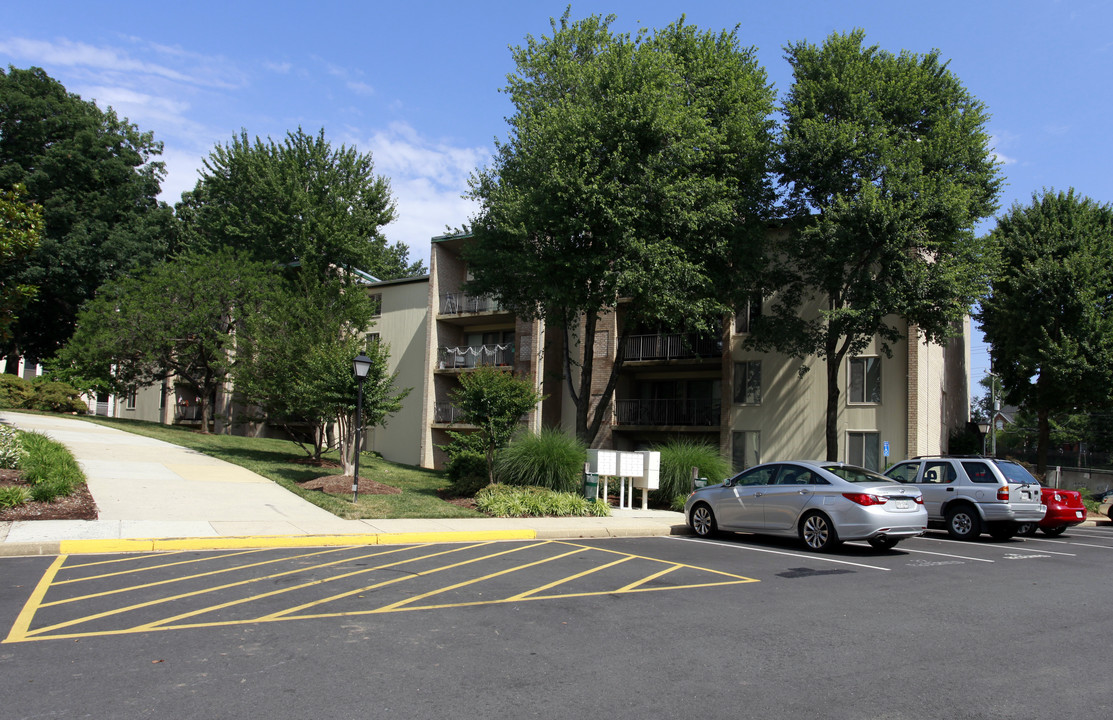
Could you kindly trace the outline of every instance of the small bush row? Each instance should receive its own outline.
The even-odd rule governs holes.
[[[30,381],[15,375],[3,373],[0,377],[0,407],[14,409],[30,409],[48,412],[71,413],[88,413],[88,405],[80,396],[80,392],[70,384],[39,378]]]
[[[609,506],[602,500],[588,500],[580,494],[556,492],[546,488],[513,486],[494,484],[480,490],[476,496],[476,505],[479,510],[498,517],[594,516],[604,517],[610,514]]]
[[[0,488],[0,508],[16,507],[32,500],[40,502],[51,502],[57,498],[70,495],[86,481],[85,475],[69,450],[63,445],[39,433],[17,433],[17,441],[21,446],[19,466],[27,486]]]

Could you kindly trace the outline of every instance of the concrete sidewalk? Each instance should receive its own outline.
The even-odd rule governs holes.
[[[661,535],[687,533],[682,514],[668,511],[612,509],[612,518],[487,518],[387,520],[383,519],[343,520],[314,505],[269,480],[240,467],[179,446],[72,418],[2,411],[0,421],[23,430],[42,432],[67,446],[83,468],[100,515],[96,521],[19,521],[0,524],[0,555],[21,555],[134,551],[462,541],[495,539],[573,538]]]

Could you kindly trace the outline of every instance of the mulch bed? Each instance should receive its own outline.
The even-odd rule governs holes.
[[[299,487],[309,490],[319,490],[331,494],[343,494],[352,492],[352,475],[329,475],[298,483]],[[358,492],[362,494],[400,494],[402,490],[361,476],[358,485]]]
[[[82,484],[68,497],[57,498],[52,502],[43,502],[31,501],[15,508],[0,509],[0,522],[35,520],[95,520],[98,516],[98,510],[95,502],[86,485]],[[21,470],[0,469],[0,486],[8,486],[29,485],[23,481]]]

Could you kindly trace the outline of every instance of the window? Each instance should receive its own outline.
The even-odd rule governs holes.
[[[382,311],[382,294],[380,293],[369,295],[369,298],[374,308],[373,313],[373,317],[381,317]]]
[[[134,411],[136,409],[137,397],[137,390],[133,389],[134,390],[129,391],[126,398],[126,410],[130,410]]]
[[[944,484],[953,483],[957,478],[957,473],[953,466],[950,462],[930,462],[925,464],[923,479],[923,483]]]
[[[750,332],[754,322],[761,314],[761,308],[762,304],[760,297],[749,301],[745,305],[735,316],[735,332],[741,334]]]
[[[789,465],[784,465],[778,475],[777,482],[778,485],[804,485],[827,484],[826,481],[818,477],[809,470],[797,466]]]
[[[859,357],[850,359],[849,398],[849,403],[881,403],[881,395],[880,357]]]
[[[879,433],[851,432],[848,435],[848,463],[871,470],[879,471]]]
[[[735,364],[734,383],[734,403],[756,405],[761,403],[761,361],[748,361]]]
[[[756,431],[742,431],[732,433],[732,463],[735,471],[741,471],[760,463],[760,433]]]
[[[766,485],[771,484],[774,479],[778,466],[774,465],[754,469],[740,474],[731,481],[733,485],[743,486]]]
[[[886,473],[889,478],[904,483],[915,483],[919,468],[919,462],[911,462],[898,465]]]
[[[962,462],[963,468],[973,483],[999,484],[998,480],[989,467],[985,462],[975,461]]]
[[[369,343],[380,343],[380,333],[376,332],[372,332],[367,334],[367,339]]]

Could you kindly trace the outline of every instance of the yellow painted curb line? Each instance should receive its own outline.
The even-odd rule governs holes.
[[[186,550],[341,546],[459,542],[499,540],[532,540],[537,538],[536,530],[505,530],[501,531],[456,531],[409,533],[389,533],[354,535],[213,537],[209,538],[175,538],[70,540],[60,541],[58,553],[63,554],[79,554]]]

